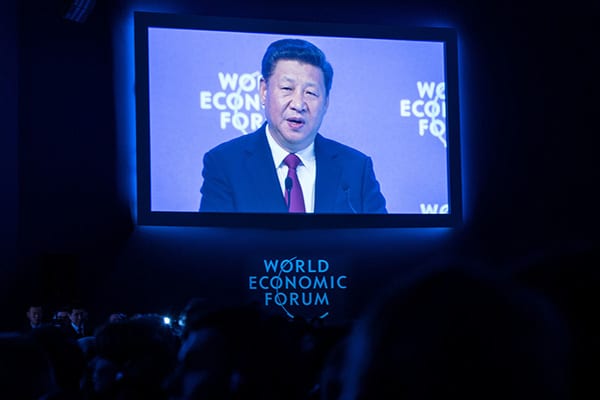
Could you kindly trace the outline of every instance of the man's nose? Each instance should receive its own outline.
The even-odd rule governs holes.
[[[305,109],[305,102],[303,93],[299,92],[295,92],[293,97],[291,105],[293,109],[299,112],[303,112]]]

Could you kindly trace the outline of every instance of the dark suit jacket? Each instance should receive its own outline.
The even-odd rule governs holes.
[[[201,212],[235,212],[286,213],[287,209],[266,136],[265,124],[255,132],[231,140],[217,146],[205,154],[203,172],[204,182],[201,189],[202,197],[200,207]],[[315,137],[316,176],[315,199],[315,213],[386,213],[386,203],[375,176],[371,158],[350,147],[324,137],[319,134]]]

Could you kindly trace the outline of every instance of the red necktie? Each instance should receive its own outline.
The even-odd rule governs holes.
[[[298,179],[296,169],[300,163],[300,159],[294,154],[288,154],[284,160],[284,162],[288,167],[288,174],[285,183],[285,199],[290,213],[304,213],[305,209],[304,200],[301,186]]]

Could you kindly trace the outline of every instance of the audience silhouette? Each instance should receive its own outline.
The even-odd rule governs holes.
[[[254,305],[247,305],[210,310],[200,304],[198,307],[191,307],[185,317],[186,325],[182,338],[178,367],[167,383],[167,387],[173,399],[202,399],[307,399],[313,386],[310,364],[310,351],[303,347],[304,339],[308,332],[304,329],[305,325],[296,324],[278,315],[273,315],[263,312]]]
[[[336,399],[348,400],[389,398],[406,400],[448,398],[501,400],[560,399],[567,399],[566,362],[568,347],[568,337],[563,321],[550,304],[544,299],[487,269],[472,267],[459,259],[438,267],[422,268],[415,274],[391,285],[366,311],[353,328],[345,347],[343,360],[333,360],[342,368],[339,372],[340,394]]]
[[[76,400],[84,398],[80,386],[85,370],[85,356],[82,350],[75,340],[67,334],[59,327],[49,325],[32,331],[30,335],[44,350],[48,357],[53,372],[57,387],[50,398],[54,400]]]
[[[600,395],[593,366],[600,353],[600,333],[596,319],[600,280],[598,247],[593,245],[591,251],[558,254],[551,252],[512,265],[509,274],[457,258],[420,266],[388,283],[354,321],[331,325],[273,313],[256,303],[214,308],[206,298],[190,299],[178,320],[166,323],[162,315],[110,313],[96,331],[75,336],[71,327],[83,325],[86,310],[79,306],[69,308],[69,320],[57,318],[34,329],[0,335],[1,398],[11,398],[8,391],[17,390],[19,399],[68,400],[252,400],[354,400],[391,398],[406,400],[454,397],[463,399],[512,400],[539,398],[550,400],[594,398]],[[32,304],[27,314],[31,321],[38,321],[44,307]]]
[[[54,392],[57,388],[52,367],[48,356],[40,344],[27,334],[15,332],[0,333],[0,398],[5,399],[38,400]]]
[[[179,340],[171,328],[163,323],[162,317],[155,315],[141,315],[130,318],[106,323],[97,329],[95,337],[95,356],[90,365],[92,382],[87,382],[85,386],[91,389],[90,397],[101,399],[133,399],[160,400],[168,398],[166,391],[162,388],[162,383],[175,368],[177,353],[179,346]]]
[[[596,366],[600,356],[600,327],[598,315],[598,306],[600,302],[600,246],[596,243],[576,243],[546,250],[529,257],[516,268],[515,274],[516,280],[547,297],[557,308],[567,322],[572,339],[572,349],[569,360],[570,399],[583,399],[600,398],[600,389],[597,384],[599,370]]]

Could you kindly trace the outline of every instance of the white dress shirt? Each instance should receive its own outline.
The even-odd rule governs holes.
[[[315,184],[316,180],[316,160],[314,150],[314,141],[309,146],[295,154],[300,158],[301,162],[297,168],[297,174],[302,190],[305,206],[306,213],[314,213]],[[269,145],[280,184],[282,193],[285,197],[285,178],[287,177],[288,169],[283,160],[290,153],[281,147],[273,138],[270,132],[268,124],[266,125],[266,134]]]

